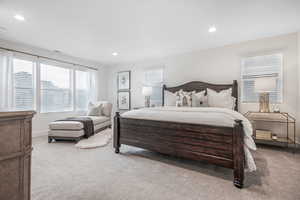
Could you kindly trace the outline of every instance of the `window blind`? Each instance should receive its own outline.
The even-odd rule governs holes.
[[[144,86],[151,86],[152,88],[152,94],[150,98],[150,101],[151,105],[160,106],[162,105],[162,94],[163,76],[163,68],[152,68],[154,69],[149,69],[145,70],[144,75]]]
[[[271,54],[273,55],[268,55],[252,57],[244,58],[242,60],[241,71],[242,93],[242,102],[249,103],[254,103],[259,102],[259,94],[254,91],[254,84],[256,78],[267,77],[274,77],[276,80],[276,90],[270,93],[270,103],[282,103],[283,97],[282,91],[283,85],[282,77],[283,65],[283,54]]]
[[[90,85],[91,78],[91,74],[85,71],[81,71],[77,70],[75,71],[76,87],[75,93],[76,97],[76,110],[87,110],[88,106],[88,103],[91,91],[91,83]]]

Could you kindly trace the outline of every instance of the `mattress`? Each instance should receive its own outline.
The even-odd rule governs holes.
[[[124,118],[139,119],[161,121],[176,122],[206,125],[219,126],[230,127],[234,127],[235,120],[242,120],[243,127],[245,135],[244,136],[244,146],[247,168],[248,166],[249,171],[256,171],[256,166],[254,160],[249,150],[256,150],[256,146],[252,137],[253,131],[250,121],[241,114],[233,110],[228,109],[224,108],[206,107],[175,107],[163,107],[147,108],[136,110],[129,111],[122,114],[121,117]]]
[[[78,130],[49,130],[48,132],[48,136],[52,136],[67,137],[79,137],[84,135],[84,130],[82,129]],[[106,122],[100,124],[94,125],[94,129],[95,133],[100,129],[103,129],[101,128],[106,127],[110,125],[111,123],[110,121],[106,121]]]
[[[73,121],[54,121],[56,122],[51,122],[49,125],[49,129],[52,130],[79,130],[83,129],[83,125],[81,122]],[[110,118],[105,116],[80,116],[83,117],[88,117],[92,119],[94,125],[102,124],[103,123],[109,121],[110,123]]]

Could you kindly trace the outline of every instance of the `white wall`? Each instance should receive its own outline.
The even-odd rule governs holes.
[[[47,50],[19,43],[9,41],[1,40],[0,38],[0,47],[3,47],[12,49],[26,52],[39,55],[53,58],[80,64],[98,68],[99,70],[98,75],[99,73],[99,79],[98,84],[100,88],[106,85],[107,80],[105,74],[105,67],[102,67],[102,64],[95,62],[82,59],[66,55],[60,54]],[[53,121],[67,117],[73,116],[79,114],[72,112],[65,112],[61,113],[39,113],[34,116],[33,121],[33,137],[47,134],[49,122]],[[106,99],[107,94],[106,91],[106,87],[98,90],[98,99]]]
[[[101,100],[108,100],[108,92],[107,88],[108,80],[107,73],[108,75],[107,67],[100,67],[98,71],[98,99]]]
[[[182,83],[194,80],[204,81],[214,83],[230,83],[236,79],[240,83],[240,68],[241,58],[245,56],[250,56],[259,55],[267,53],[282,52],[284,56],[284,101],[280,106],[281,110],[288,112],[295,116],[297,115],[298,74],[297,73],[298,51],[297,46],[297,33],[245,42],[237,44],[216,48],[191,52],[159,59],[140,62],[123,64],[118,65],[109,68],[108,81],[108,99],[116,105],[117,98],[116,93],[117,88],[116,83],[116,75],[118,71],[125,70],[132,70],[132,107],[143,105],[143,98],[141,92],[143,76],[142,75],[143,69],[150,67],[164,66],[165,70],[165,83],[169,86],[175,86]],[[243,113],[249,110],[258,110],[258,104],[246,104],[244,103],[240,105],[240,111]]]

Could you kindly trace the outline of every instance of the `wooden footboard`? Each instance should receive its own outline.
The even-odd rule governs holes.
[[[242,124],[240,120],[237,120],[235,125],[233,128],[227,127],[202,125],[172,122],[123,118],[117,112],[114,118],[114,144],[115,152],[119,154],[121,145],[122,144],[130,145],[170,155],[182,157],[194,160],[206,161],[210,163],[229,168],[234,169],[234,185],[240,188],[243,188],[244,170],[244,157],[243,138],[244,134]]]

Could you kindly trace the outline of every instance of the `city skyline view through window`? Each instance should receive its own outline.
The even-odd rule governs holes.
[[[34,78],[33,76],[35,64],[34,62],[18,59],[13,59],[13,73],[14,77],[13,82],[13,107],[17,110],[33,110],[34,108]]]
[[[73,111],[73,105],[75,102],[75,110],[86,110],[89,101],[90,81],[90,73],[86,71],[77,70],[44,64],[40,64],[40,92],[40,112],[50,112]],[[14,58],[12,64],[13,82],[12,80],[13,91],[12,96],[13,102],[12,106],[14,110],[32,110],[36,109],[36,86],[37,82],[36,69],[36,62]],[[74,72],[76,81],[73,80],[73,74]],[[75,91],[73,91],[73,86],[75,86]]]
[[[69,69],[53,66],[51,65],[41,64],[40,71],[41,77],[40,75],[41,83],[41,111],[44,112],[69,111],[73,110],[72,109],[72,96],[71,70]]]

